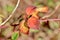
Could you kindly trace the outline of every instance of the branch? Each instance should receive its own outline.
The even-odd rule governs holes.
[[[5,23],[9,21],[9,20],[13,15],[17,8],[20,2],[20,0],[18,0],[17,4],[16,5],[16,6],[12,12],[12,14],[1,24],[0,25],[1,26],[5,24]]]
[[[39,20],[42,21],[60,21],[60,19],[46,19],[44,20]]]

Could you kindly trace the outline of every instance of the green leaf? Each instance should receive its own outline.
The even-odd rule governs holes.
[[[49,26],[54,29],[57,28],[59,28],[59,24],[57,22],[53,21],[49,21]]]
[[[48,35],[50,35],[54,32],[52,30],[48,29],[47,31]]]
[[[30,32],[34,32],[35,33],[39,32],[39,30],[31,29],[30,28]]]
[[[43,40],[43,38],[39,36],[38,39],[39,40]]]
[[[12,40],[17,40],[17,39],[19,36],[19,32],[13,32],[12,36]]]
[[[41,7],[45,6],[45,4],[38,2],[36,2],[33,4],[37,7]]]
[[[37,39],[40,40],[44,40],[41,38]]]
[[[47,0],[47,5],[52,8],[56,7],[55,6],[55,4],[54,0]]]
[[[35,6],[43,6],[44,5],[43,2],[45,0],[35,0],[34,3]]]
[[[13,6],[7,5],[6,4],[5,9],[7,12],[12,12],[14,8]]]
[[[44,13],[38,13],[39,18],[40,17],[43,17],[44,15]]]

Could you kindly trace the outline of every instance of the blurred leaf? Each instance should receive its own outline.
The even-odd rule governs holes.
[[[8,12],[12,12],[14,8],[13,6],[7,5],[6,7],[5,5],[5,10]]]
[[[19,32],[13,32],[12,36],[12,40],[17,40],[19,36]]]
[[[3,20],[1,16],[0,19],[0,24],[1,24]]]
[[[2,14],[0,14],[0,17],[4,18],[5,16]]]
[[[38,2],[36,2],[33,4],[37,7],[41,7],[45,6],[45,4]]]
[[[44,6],[43,1],[45,0],[35,0],[34,3],[35,6]]]
[[[52,8],[56,7],[55,6],[55,4],[54,0],[47,0],[47,5]]]
[[[60,5],[60,1],[58,1],[57,0],[56,5]]]
[[[39,13],[38,15],[39,17],[43,17],[45,15],[43,13]]]
[[[48,33],[52,33],[52,30],[47,30]]]
[[[3,30],[5,31],[2,31],[2,35],[6,36],[4,37],[9,37],[12,33],[13,27],[9,27]]]
[[[54,29],[57,28],[59,28],[59,24],[57,22],[53,21],[49,21],[49,26]]]
[[[38,40],[43,40],[43,38],[42,37],[38,37]]]
[[[41,38],[37,39],[40,40],[44,40]]]
[[[39,32],[39,30],[31,29],[30,30],[31,33],[35,33]]]
[[[48,28],[47,33],[48,35],[52,35],[53,31],[49,29]]]

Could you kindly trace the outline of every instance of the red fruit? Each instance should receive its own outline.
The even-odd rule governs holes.
[[[39,29],[39,24],[40,22],[38,21],[40,20],[35,17],[30,17],[27,22],[27,24],[29,27],[30,28],[35,29]]]
[[[30,6],[26,8],[26,11],[27,15],[32,15],[32,14],[35,10],[36,7],[32,6]]]

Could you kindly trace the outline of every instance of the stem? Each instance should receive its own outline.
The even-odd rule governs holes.
[[[60,19],[47,19],[45,20],[39,20],[42,21],[60,21]]]
[[[20,2],[20,0],[18,0],[17,4],[16,5],[16,6],[12,12],[12,14],[1,24],[0,25],[1,26],[5,24],[5,23],[9,21],[9,20],[13,15],[17,8]]]

